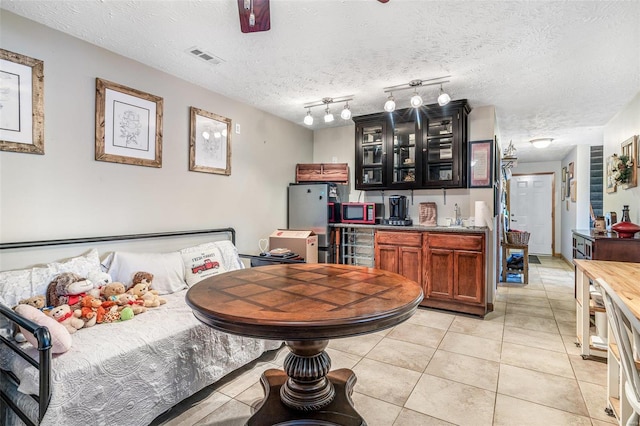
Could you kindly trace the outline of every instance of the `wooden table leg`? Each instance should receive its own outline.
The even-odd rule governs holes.
[[[247,422],[247,426],[296,425],[323,425],[366,426],[366,422],[354,409],[351,397],[356,380],[355,374],[350,369],[339,369],[329,373],[330,359],[324,350],[328,343],[327,339],[322,341],[286,341],[291,351],[285,359],[284,371],[272,369],[265,371],[260,379],[265,392],[265,397],[255,413]]]

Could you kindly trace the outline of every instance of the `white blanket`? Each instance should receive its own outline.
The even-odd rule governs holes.
[[[52,357],[52,400],[41,425],[103,424],[122,425],[147,425],[156,417],[182,400],[216,381],[225,375],[259,357],[264,351],[278,348],[282,342],[260,340],[231,335],[217,331],[199,322],[185,302],[186,290],[165,296],[167,304],[150,310],[123,323],[100,324],[88,329],[80,330],[73,335],[73,347],[68,353]],[[6,352],[0,349],[0,366],[6,367],[11,364],[11,370],[21,372],[22,390],[38,385],[32,381],[38,374],[21,358],[7,359]],[[20,399],[31,404],[30,412],[36,420],[37,406],[29,397]],[[35,349],[31,348],[32,356],[37,357]]]

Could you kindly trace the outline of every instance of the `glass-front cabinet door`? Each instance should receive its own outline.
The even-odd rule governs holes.
[[[358,144],[356,163],[356,187],[371,188],[382,187],[384,184],[385,172],[386,146],[386,124],[381,120],[358,124],[356,128]]]
[[[397,188],[405,188],[407,189],[415,187],[420,176],[416,153],[419,152],[420,140],[419,128],[415,110],[409,112],[408,116],[403,118],[399,116],[395,116],[391,122],[391,150],[393,154],[390,186]]]
[[[442,188],[465,187],[466,183],[464,164],[466,149],[466,137],[462,138],[466,132],[466,122],[460,119],[461,112],[466,115],[466,111],[462,111],[458,108],[443,108],[427,111],[422,154],[423,172],[423,187]]]

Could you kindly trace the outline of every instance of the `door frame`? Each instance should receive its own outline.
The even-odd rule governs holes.
[[[551,216],[552,222],[551,220],[552,228],[551,230],[552,234],[552,256],[555,257],[559,255],[555,249],[555,206],[556,208],[555,199],[555,172],[539,172],[535,173],[517,173],[512,174],[512,177],[525,176],[551,175],[552,178],[551,183],[552,186],[551,191],[551,205],[552,209]],[[508,211],[511,212],[510,203],[510,184],[507,180],[506,191],[506,206]]]

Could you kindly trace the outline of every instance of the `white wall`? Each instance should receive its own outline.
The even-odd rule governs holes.
[[[45,91],[45,156],[0,151],[0,241],[4,242],[195,229],[233,226],[238,232],[238,246],[241,251],[257,253],[257,239],[267,237],[273,229],[286,226],[286,187],[295,177],[295,163],[312,162],[313,136],[310,130],[207,90],[3,10],[0,17],[0,36],[3,48],[44,61]],[[102,78],[164,98],[163,152],[162,169],[95,161],[95,77]],[[232,160],[231,177],[188,171],[189,113],[190,105],[230,118],[241,125],[241,134],[232,134]],[[216,77],[212,68],[211,79]]]
[[[640,91],[624,109],[617,113],[607,124],[604,129],[604,162],[606,166],[606,159],[615,153],[621,154],[621,143],[634,135],[640,135]],[[640,185],[634,188],[626,189],[618,188],[615,193],[607,194],[605,190],[603,201],[603,212],[615,211],[619,221],[621,217],[623,205],[629,205],[630,211],[630,218],[633,223],[640,224]],[[638,159],[636,159],[636,167],[637,167]]]

